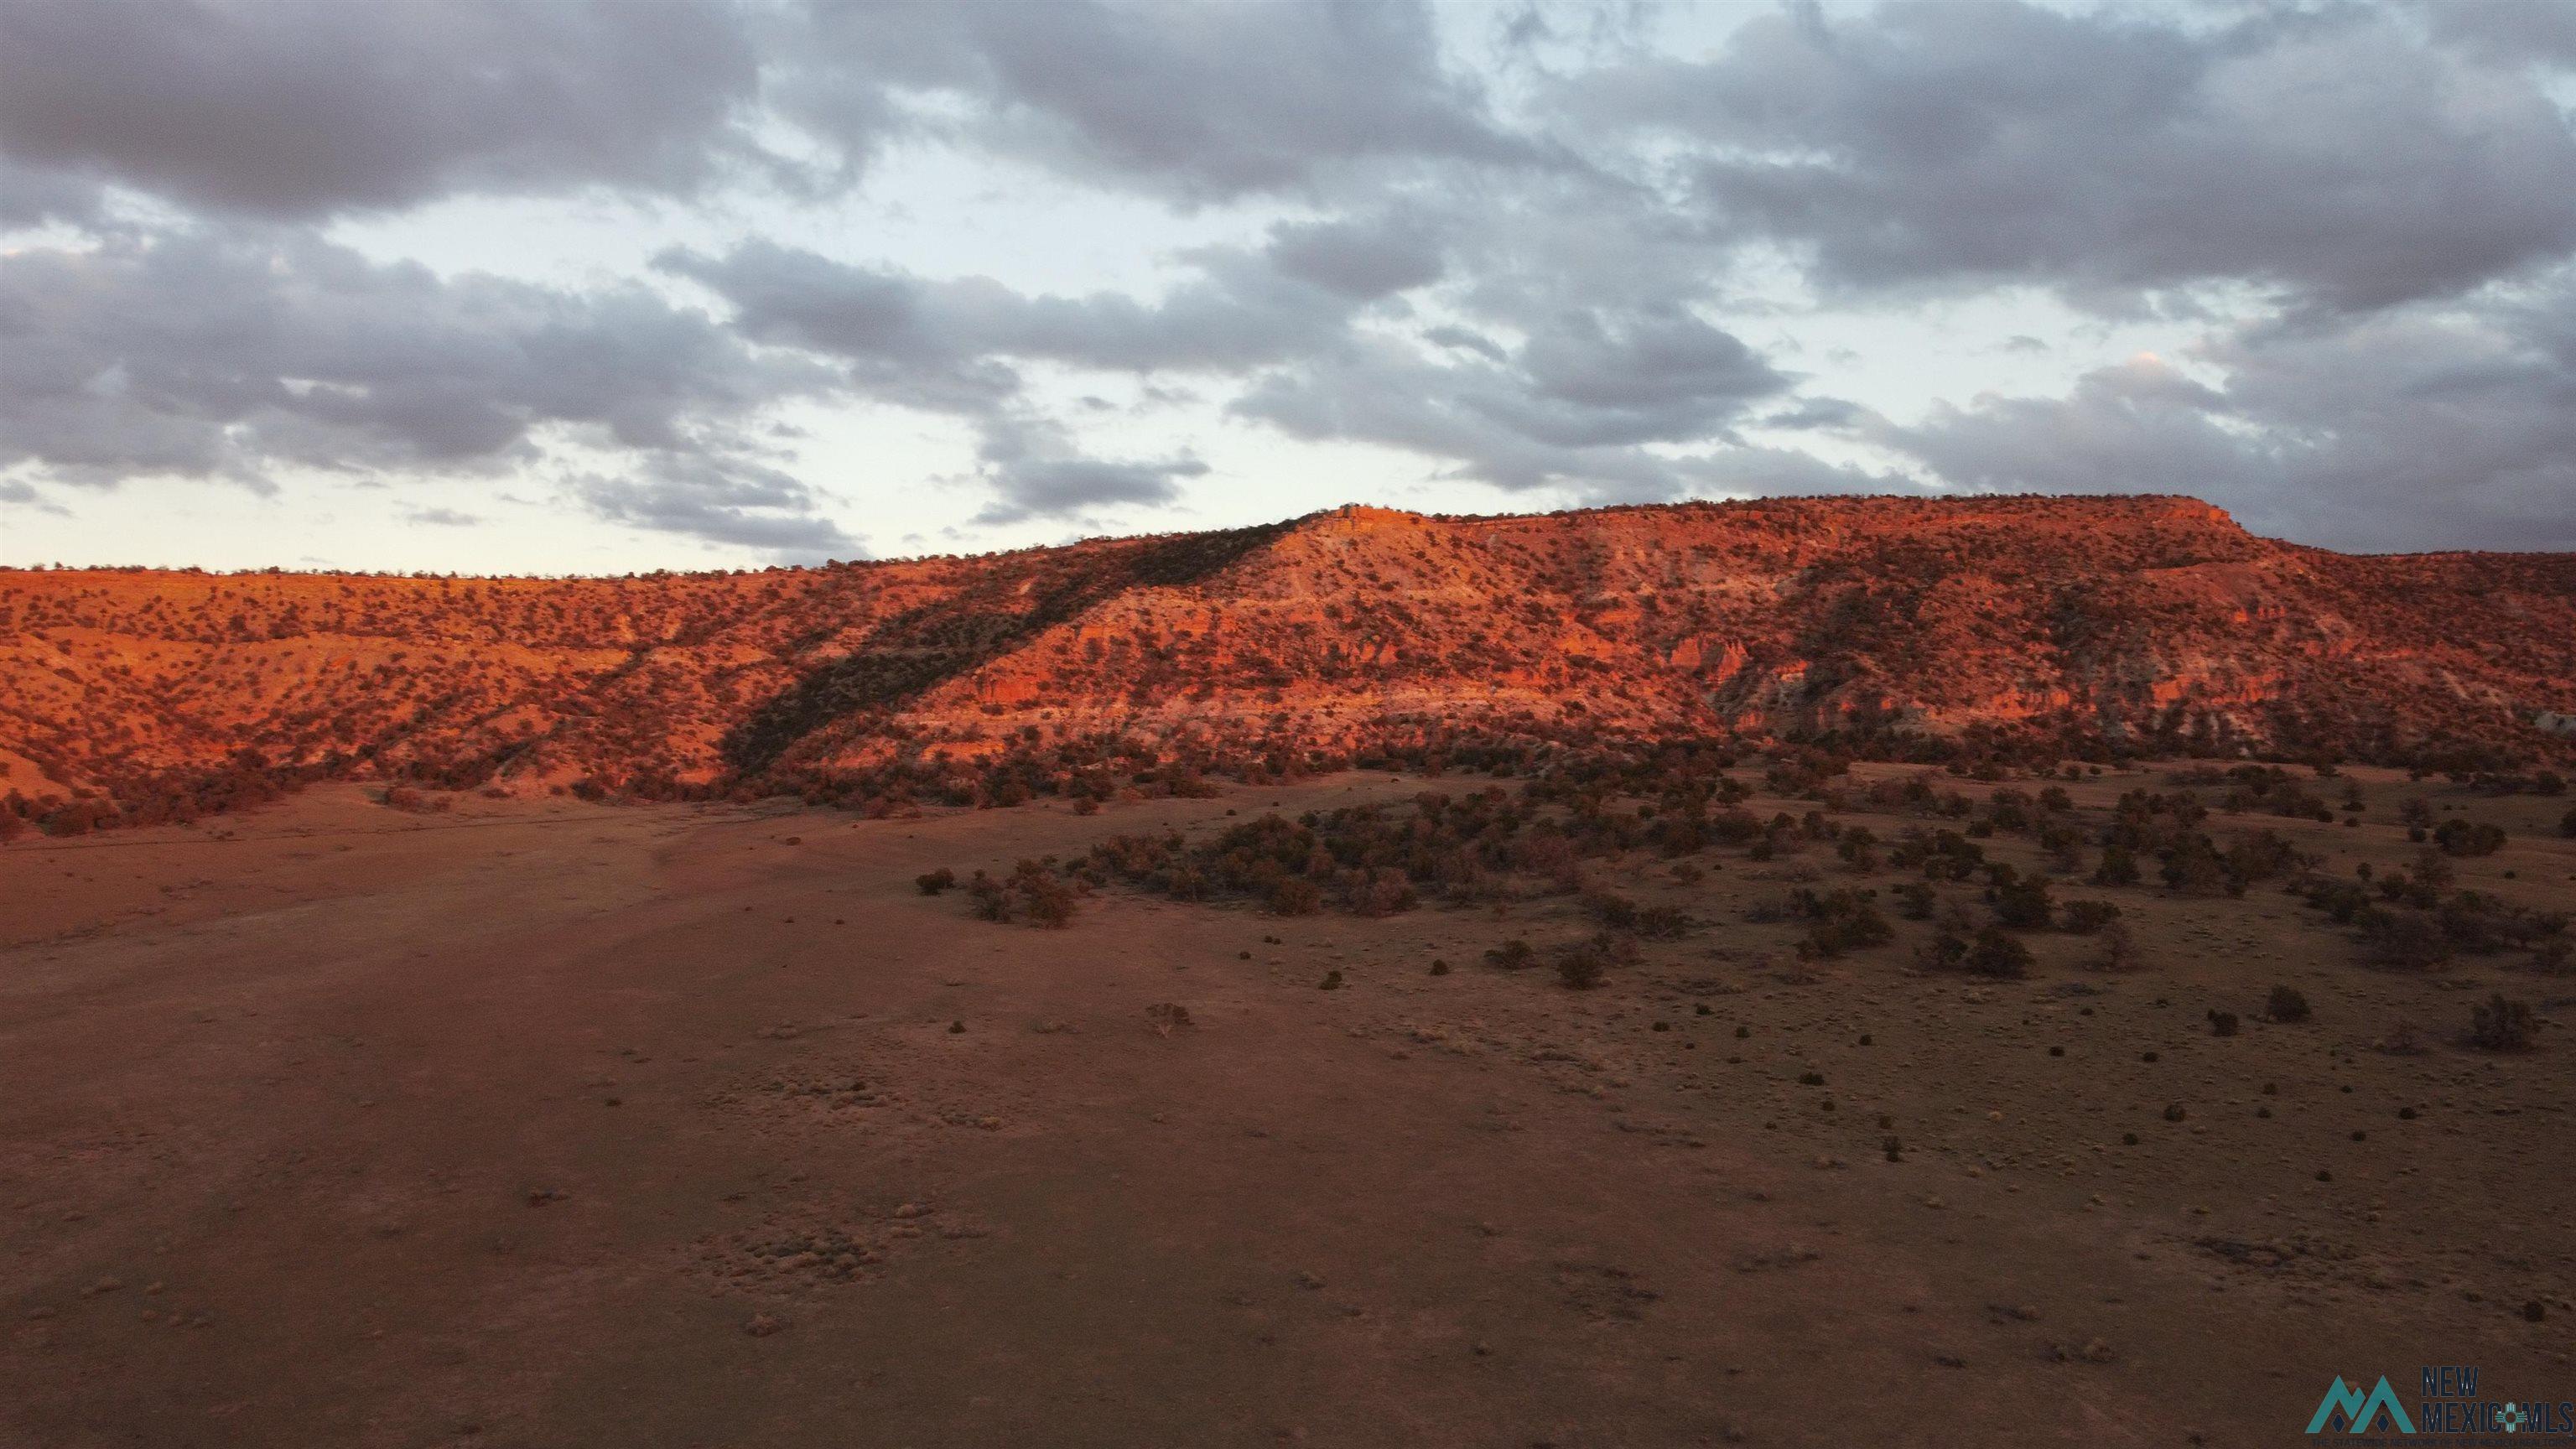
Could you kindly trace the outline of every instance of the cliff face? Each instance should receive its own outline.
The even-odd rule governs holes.
[[[1884,747],[1976,730],[2138,746],[2328,750],[2358,759],[2461,746],[2563,759],[2571,743],[2534,721],[2576,713],[2576,555],[2345,556],[2256,539],[2212,506],[2183,498],[1799,499],[1458,520],[1355,507],[1266,528],[1083,544],[988,557],[607,581],[108,571],[0,573],[0,793],[132,796],[146,779],[258,770],[641,790],[828,778],[943,753],[967,761],[1114,732],[1153,749],[1335,751],[1451,730],[1537,737],[1866,735]]]

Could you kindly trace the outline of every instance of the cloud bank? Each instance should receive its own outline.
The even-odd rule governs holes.
[[[1233,485],[1225,458],[1249,447],[1359,449],[1430,485],[1568,502],[1814,491],[2185,491],[2212,498],[2263,530],[2352,548],[2576,547],[2576,31],[2557,3],[2080,8],[1991,0],[1760,7],[1693,46],[1623,12],[1532,11],[1468,22],[1423,4],[740,5],[662,0],[416,5],[23,0],[0,20],[0,375],[0,505],[89,508],[140,475],[256,491],[290,468],[388,481],[539,480],[594,523],[781,559],[860,555],[843,490],[778,420],[797,406],[931,419],[969,440],[956,468],[898,483],[953,495],[954,527],[1169,527]],[[941,161],[1116,208],[1115,251],[1150,262],[1153,284],[1042,285],[891,257],[820,223],[856,203],[940,206],[919,178]],[[353,245],[346,228],[460,205],[617,207],[671,237],[648,258],[537,277],[435,267]],[[1801,348],[1805,330],[1904,331],[1925,309],[1980,305],[2044,314],[2069,331],[2013,323],[1987,350],[2024,361],[2012,387],[1926,387],[1874,397],[1853,349]],[[2159,356],[2044,366],[2124,326],[2180,338]],[[1155,436],[1102,428],[1120,388],[1170,426]],[[417,505],[417,520],[470,530],[479,509]]]

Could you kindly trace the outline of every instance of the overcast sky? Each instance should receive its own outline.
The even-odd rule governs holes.
[[[769,4],[440,0],[5,0],[0,20],[0,561],[606,573],[960,551],[1271,520],[1349,501],[1458,513],[1780,493],[2190,492],[2270,534],[2347,549],[2576,548],[2576,0],[2075,5],[1966,0],[1866,4]]]

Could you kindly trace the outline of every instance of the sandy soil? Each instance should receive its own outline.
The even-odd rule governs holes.
[[[1050,807],[873,822],[825,812],[464,802],[452,815],[406,816],[340,788],[218,823],[0,850],[0,1436],[41,1446],[2237,1444],[2296,1443],[2327,1382],[2467,1363],[2528,1397],[2576,1398],[2575,986],[2477,960],[2422,978],[2371,971],[2287,897],[2187,901],[2123,890],[2146,965],[2118,976],[2084,969],[2077,938],[2046,938],[2033,980],[1977,984],[1913,972],[1900,945],[1808,965],[1740,905],[1825,862],[1724,865],[1687,888],[1644,860],[1590,873],[1713,922],[1587,993],[1478,964],[1485,945],[1581,935],[1569,904],[1297,920],[1103,891],[1062,932],[986,924],[910,884],[922,869],[993,867],[1122,832],[1413,792],[1421,784],[1374,775],[1075,815]],[[2460,876],[2536,903],[2576,898],[2576,843],[2542,837],[2564,801],[2466,805],[2515,837]],[[2497,986],[2542,1007],[2542,1050],[2490,1057],[2448,1042]],[[2345,861],[2410,853],[2385,825],[2282,827]],[[2258,1019],[2273,982],[2303,989],[2317,1019],[2291,1027]],[[2434,1039],[2424,1056],[2371,1049],[2404,1020]],[[2390,821],[2403,782],[2373,777],[2374,821]],[[2242,1035],[2212,1036],[2208,1008],[2244,1014]],[[1147,1010],[1169,1001],[1192,1023],[1164,1035]]]

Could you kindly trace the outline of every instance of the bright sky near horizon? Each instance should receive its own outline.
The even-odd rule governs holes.
[[[1265,521],[1350,501],[1455,513],[1808,492],[2192,492],[2261,532],[2345,549],[2576,548],[2576,2],[2086,4],[1905,0],[1879,4],[777,3],[497,0],[12,0],[0,9],[0,561],[598,573],[944,552]]]

